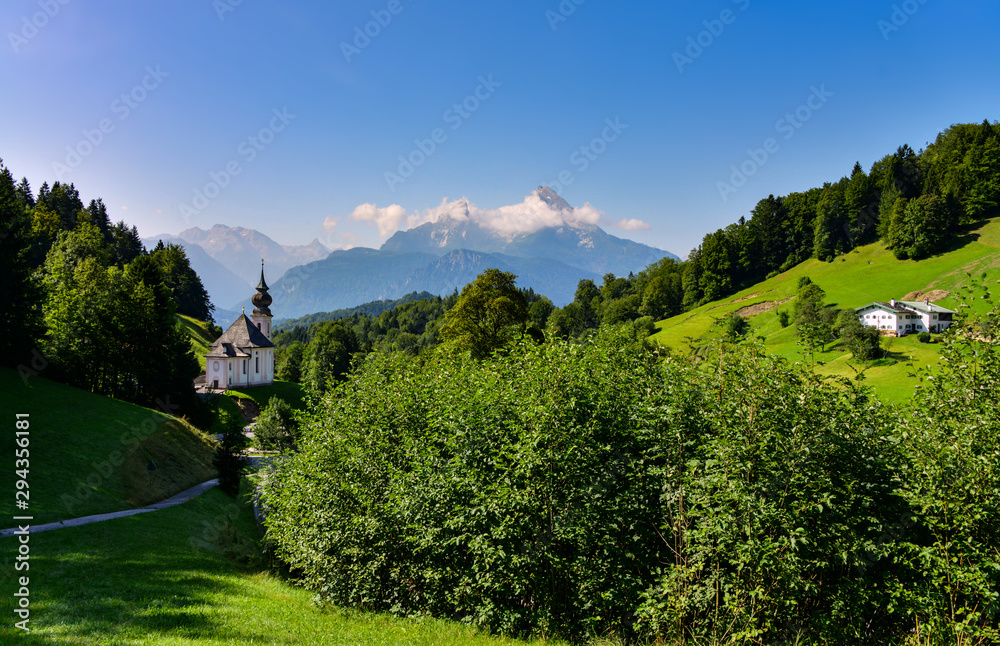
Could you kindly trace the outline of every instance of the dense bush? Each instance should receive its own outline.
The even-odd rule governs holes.
[[[775,637],[800,624],[835,636],[864,634],[861,617],[869,608],[870,584],[855,572],[853,555],[881,532],[881,514],[898,515],[899,502],[890,502],[885,463],[886,442],[873,429],[887,416],[862,394],[836,389],[753,350],[727,354],[716,369],[702,371],[673,359],[660,360],[626,338],[606,334],[580,345],[553,343],[482,361],[444,355],[422,365],[391,356],[372,356],[348,382],[329,395],[304,426],[301,454],[288,461],[266,491],[269,535],[281,556],[327,601],[401,613],[430,613],[464,619],[502,632],[557,634],[578,638],[603,633],[673,636],[691,630],[723,639],[718,626],[734,626],[733,638]]]
[[[661,514],[660,485],[649,470],[688,445],[697,406],[689,386],[691,369],[674,363],[657,363],[623,336],[580,344],[526,344],[510,355],[479,362],[452,354],[421,366],[396,357],[371,356],[351,380],[328,396],[303,431],[302,450],[271,482],[280,484],[267,491],[268,531],[282,557],[303,573],[304,581],[329,601],[403,613],[426,612],[463,619],[507,633],[535,632],[583,636],[611,630],[628,631],[642,592],[655,581],[649,564],[665,560],[669,545],[660,535]]]
[[[925,344],[931,342],[931,334],[928,332],[920,332],[917,337],[918,341]]]

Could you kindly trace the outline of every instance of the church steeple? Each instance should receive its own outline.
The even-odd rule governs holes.
[[[268,293],[269,289],[265,281],[263,268],[264,260],[262,259],[261,277],[258,285],[256,288],[257,292],[252,298],[252,302],[256,308],[252,311],[256,315],[264,315],[270,317],[271,313],[269,307],[272,302],[272,298]]]
[[[271,338],[271,321],[272,315],[269,307],[272,302],[272,298],[268,293],[269,289],[265,281],[263,267],[264,262],[262,258],[261,278],[256,288],[257,292],[252,298],[252,302],[255,306],[250,319],[264,335],[269,339]]]

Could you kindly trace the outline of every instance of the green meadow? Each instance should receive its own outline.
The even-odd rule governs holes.
[[[950,294],[938,303],[953,310],[958,306],[960,289],[982,279],[990,286],[1000,281],[1000,219],[993,219],[961,236],[950,251],[921,261],[899,260],[880,242],[858,248],[829,262],[811,259],[787,271],[724,299],[708,303],[678,316],[659,322],[653,340],[681,352],[690,351],[691,344],[719,337],[721,331],[715,323],[737,311],[749,319],[752,335],[762,337],[769,351],[794,361],[810,362],[798,344],[793,326],[782,328],[777,317],[780,310],[791,312],[800,277],[808,277],[826,292],[826,302],[842,309],[854,308],[876,301],[899,299],[914,291],[944,290]],[[921,345],[913,335],[892,340],[882,339],[891,365],[857,366],[848,351],[833,341],[815,356],[817,373],[854,378],[861,370],[866,382],[886,401],[905,402],[912,394],[916,380],[910,376],[919,368],[935,363],[938,356],[934,343]],[[981,301],[973,303],[974,309],[981,310],[985,306]],[[766,311],[756,313],[748,309],[755,307]]]

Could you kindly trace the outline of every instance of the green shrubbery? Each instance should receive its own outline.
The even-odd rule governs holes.
[[[950,369],[928,380],[912,417],[882,406],[862,388],[823,380],[753,346],[719,345],[702,364],[656,355],[622,333],[604,332],[584,343],[525,343],[480,362],[456,353],[439,353],[423,361],[373,354],[304,421],[299,453],[281,465],[265,486],[268,534],[278,553],[325,602],[404,614],[429,614],[460,619],[504,633],[557,635],[578,639],[613,633],[627,639],[729,643],[900,643],[916,628],[927,643],[973,643],[997,628],[1000,581],[1000,451],[997,446],[1000,361],[990,341],[960,342],[963,326],[955,325],[944,347]]]

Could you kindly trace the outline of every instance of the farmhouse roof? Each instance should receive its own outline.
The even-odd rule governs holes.
[[[873,302],[855,309],[856,312],[873,307],[876,307],[892,313],[908,313],[913,311],[897,300],[895,304],[884,302]]]
[[[901,303],[914,310],[927,313],[946,313],[954,314],[955,311],[942,307],[933,303],[929,303],[925,301],[901,301]]]
[[[872,307],[876,307],[891,313],[937,313],[954,314],[955,312],[935,304],[922,301],[895,301],[889,302],[873,302],[855,309],[855,313]]]
[[[241,314],[219,338],[211,345],[208,357],[246,357],[251,356],[245,351],[253,348],[265,348],[274,347],[273,343],[268,339],[245,314]]]

